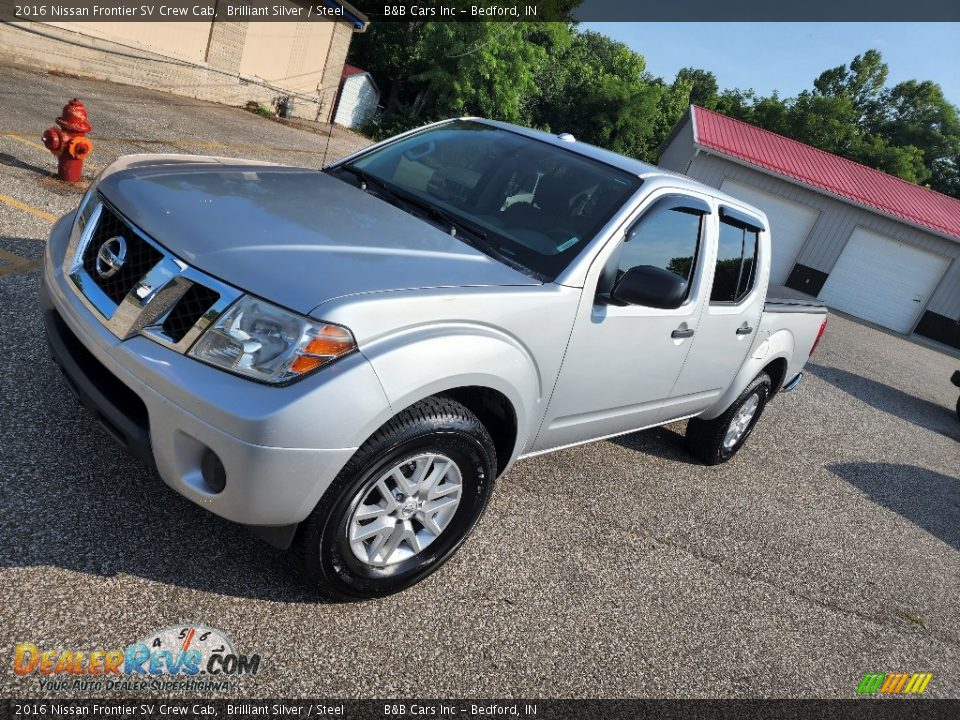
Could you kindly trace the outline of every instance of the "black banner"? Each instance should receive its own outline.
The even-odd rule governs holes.
[[[386,719],[405,720],[452,718],[490,719],[499,718],[518,718],[526,720],[749,720],[755,717],[783,720],[900,720],[954,720],[960,716],[960,700],[887,699],[841,700],[452,700],[340,700],[333,699],[183,700],[142,699],[110,700],[66,699],[38,700],[0,700],[0,720],[11,718],[63,718],[94,717],[143,719],[148,718],[192,718],[251,720],[258,718],[344,718],[348,720]]]
[[[588,22],[685,21],[960,21],[960,2],[953,0],[806,0],[800,2],[773,2],[769,0],[735,0],[725,3],[712,0],[410,0],[358,0],[349,3],[332,0],[36,0],[0,0],[0,21],[81,22],[196,22],[200,21],[237,22],[349,22],[359,29],[371,22],[537,22],[574,20]]]

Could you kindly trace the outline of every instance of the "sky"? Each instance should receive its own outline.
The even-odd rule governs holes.
[[[779,89],[781,97],[791,97],[812,86],[813,80],[824,70],[848,63],[856,56],[871,48],[879,50],[889,67],[888,87],[904,80],[932,80],[940,84],[947,99],[960,107],[960,23],[581,23],[580,28],[594,30],[623,42],[646,58],[648,72],[671,82],[681,67],[695,67],[713,71],[721,88],[753,88],[758,94],[767,95]]]

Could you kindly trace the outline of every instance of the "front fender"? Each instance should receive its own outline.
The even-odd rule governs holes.
[[[473,386],[493,389],[503,394],[513,406],[517,421],[518,434],[510,464],[519,456],[531,435],[537,412],[541,407],[543,395],[542,381],[532,354],[516,339],[490,327],[466,324],[451,324],[417,328],[379,340],[361,349],[377,374],[390,405],[377,426],[381,425],[397,413],[423,399],[456,388]]]

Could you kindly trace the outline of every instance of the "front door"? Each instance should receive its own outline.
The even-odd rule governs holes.
[[[655,423],[662,405],[669,398],[696,331],[701,298],[706,293],[702,286],[704,233],[711,208],[704,199],[669,192],[656,198],[622,238],[602,251],[588,273],[583,295],[564,361],[533,451],[541,451],[635,430]],[[678,275],[686,284],[686,295],[679,307],[667,309],[637,305],[619,305],[608,300],[608,293],[631,267],[652,266]]]

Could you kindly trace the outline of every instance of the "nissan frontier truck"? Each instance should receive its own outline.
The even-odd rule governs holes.
[[[40,298],[52,355],[70,388],[112,438],[155,469],[164,482],[187,499],[291,552],[317,589],[339,600],[377,597],[409,587],[440,567],[460,547],[487,505],[497,479],[523,458],[686,419],[689,451],[708,465],[729,461],[743,447],[772,397],[799,384],[804,364],[825,330],[826,308],[813,298],[769,285],[772,237],[765,214],[738,199],[684,177],[577,141],[494,121],[466,118],[444,121],[382,141],[320,170],[222,158],[175,155],[135,155],[119,159],[98,175],[76,210],[55,223],[45,252]]]

